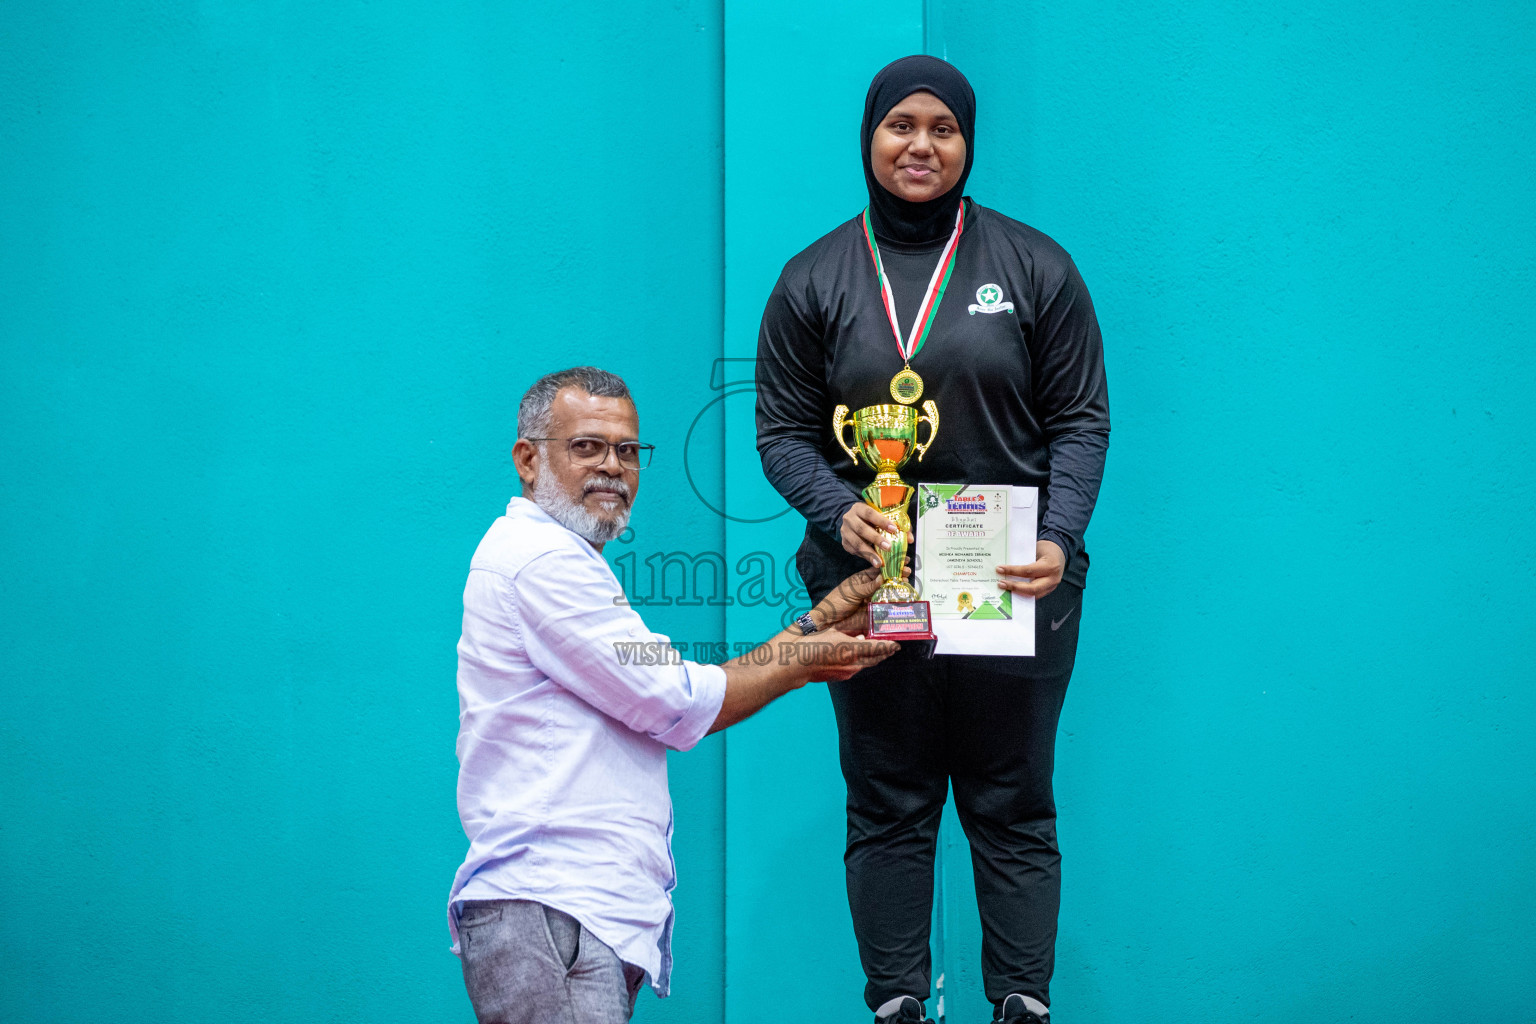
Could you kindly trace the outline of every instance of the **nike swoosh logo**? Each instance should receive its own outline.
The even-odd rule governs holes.
[[[1058,620],[1052,620],[1050,627],[1052,631],[1057,631],[1064,622],[1076,611],[1076,606]]]

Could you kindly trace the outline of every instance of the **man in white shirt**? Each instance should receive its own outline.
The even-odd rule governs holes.
[[[465,593],[458,675],[460,707],[458,807],[471,849],[453,881],[447,916],[471,1000],[481,1024],[623,1024],[645,977],[662,997],[668,992],[671,967],[672,813],[666,774],[666,749],[684,750],[812,680],[842,680],[894,653],[896,644],[846,635],[879,581],[874,570],[862,573],[756,651],[719,667],[673,658],[666,638],[647,631],[600,552],[626,528],[650,447],[639,442],[637,411],[622,379],[588,366],[542,377],[521,400],[513,458],[524,491],[492,525],[473,557]]]

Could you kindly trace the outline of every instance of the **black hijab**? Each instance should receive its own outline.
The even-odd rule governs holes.
[[[969,82],[955,67],[940,59],[925,55],[912,55],[892,62],[875,75],[867,93],[861,132],[862,161],[870,202],[870,215],[876,235],[898,242],[917,243],[949,236],[973,162],[974,142],[975,97]],[[894,195],[874,178],[869,150],[874,132],[887,113],[907,96],[920,91],[927,91],[942,101],[954,115],[966,144],[965,164],[959,179],[946,194],[925,202],[911,202]]]

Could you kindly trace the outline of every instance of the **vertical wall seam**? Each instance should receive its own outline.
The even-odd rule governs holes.
[[[727,280],[726,257],[727,231],[727,83],[726,70],[727,48],[727,18],[724,0],[719,0],[717,8],[717,24],[719,28],[719,105],[719,204],[720,214],[718,243],[719,309],[717,358],[723,361],[727,354],[726,324]],[[730,884],[728,793],[730,737],[728,730],[722,732],[718,808],[720,825],[721,895],[719,918],[720,953],[719,1004],[722,1022],[728,1019],[729,943],[728,923]],[[727,509],[729,461],[726,450],[726,411],[722,401],[719,478],[721,482],[720,509]],[[719,538],[721,555],[728,560],[729,522],[722,516],[719,520]],[[723,604],[719,609],[719,634],[722,641],[728,641],[728,608]]]
[[[923,53],[947,60],[947,47],[944,34],[943,0],[923,0]]]

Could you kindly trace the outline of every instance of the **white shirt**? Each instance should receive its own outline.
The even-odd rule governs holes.
[[[709,731],[725,697],[725,673],[721,667],[663,658],[622,659],[620,647],[637,643],[667,644],[667,638],[647,631],[606,562],[591,545],[524,498],[514,498],[474,553],[465,592],[457,681],[460,704],[458,807],[470,849],[453,882],[447,909],[454,953],[459,953],[455,903],[467,899],[531,899],[567,912],[629,963],[645,969],[658,996],[669,991],[675,867],[671,851],[672,809],[667,782],[666,749],[688,750]]]

